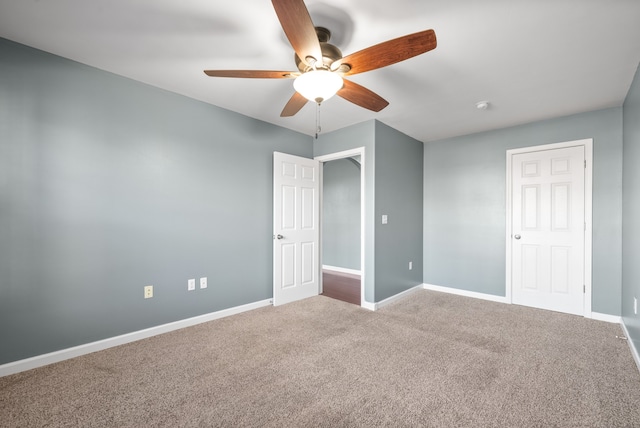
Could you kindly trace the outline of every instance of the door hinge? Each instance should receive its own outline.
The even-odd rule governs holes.
[[[584,161],[584,166],[585,170],[587,166],[587,163],[585,159]]]
[[[583,284],[583,294],[586,294],[586,285]]]

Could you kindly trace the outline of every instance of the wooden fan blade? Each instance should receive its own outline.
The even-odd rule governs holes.
[[[281,113],[280,117],[290,117],[296,114],[308,101],[306,98],[297,92],[295,92],[286,105]]]
[[[204,73],[212,77],[220,77],[243,78],[261,78],[284,79],[294,78],[301,74],[297,72],[285,71],[252,70],[204,70]]]
[[[413,57],[429,51],[435,48],[437,44],[436,36],[434,30],[428,30],[401,37],[378,44],[349,55],[333,63],[331,68],[336,71],[341,65],[346,64],[350,66],[350,70],[345,72],[344,75],[351,75],[368,71],[384,67]]]
[[[302,0],[272,0],[273,6],[283,29],[294,50],[300,59],[309,65],[312,65],[306,57],[311,57],[317,61],[322,62],[322,52],[316,31],[307,8]]]
[[[387,106],[390,103],[375,93],[364,87],[349,80],[343,79],[344,85],[342,89],[337,92],[337,95],[357,105],[375,112],[379,112]]]

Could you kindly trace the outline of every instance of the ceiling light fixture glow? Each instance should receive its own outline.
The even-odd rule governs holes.
[[[335,95],[343,86],[343,80],[338,74],[325,70],[312,70],[301,75],[294,80],[293,86],[296,91],[309,100],[319,104]]]

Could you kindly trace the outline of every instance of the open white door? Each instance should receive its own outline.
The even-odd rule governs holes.
[[[273,195],[274,199],[273,260],[273,305],[280,305],[319,294],[319,161],[281,153],[274,151]]]

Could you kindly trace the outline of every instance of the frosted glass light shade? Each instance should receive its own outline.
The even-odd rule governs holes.
[[[343,80],[338,74],[325,70],[314,70],[303,74],[296,78],[293,84],[295,90],[309,100],[320,103],[330,98],[338,92],[343,86]]]

